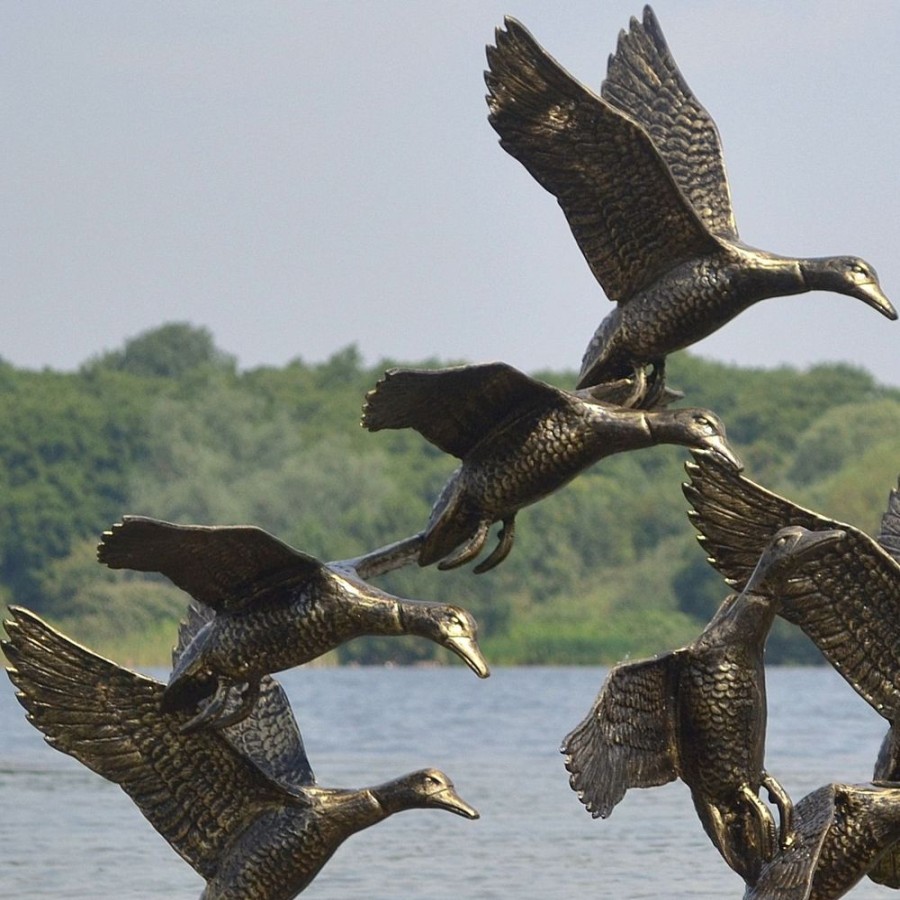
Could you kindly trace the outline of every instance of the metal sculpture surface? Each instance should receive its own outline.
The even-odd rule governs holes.
[[[688,514],[698,531],[710,563],[733,585],[741,585],[752,571],[753,555],[776,529],[793,523],[814,530],[842,529],[846,536],[823,553],[816,564],[800,578],[792,579],[781,593],[779,615],[802,628],[841,675],[877,711],[891,723],[900,719],[900,668],[897,661],[897,649],[900,645],[900,563],[883,544],[856,528],[809,511],[718,464],[714,458],[694,452],[695,462],[686,465],[691,481],[682,487],[695,512]],[[885,521],[889,530],[896,524],[896,499],[893,495]],[[889,531],[888,544],[895,534]]]
[[[70,755],[126,791],[150,823],[208,883],[201,900],[289,900],[304,890],[345,839],[397,812],[415,808],[443,809],[470,819],[479,818],[476,810],[459,797],[447,776],[434,769],[422,770],[374,787],[356,790],[319,787],[314,781],[292,713],[271,679],[256,699],[255,719],[245,718],[231,738],[214,729],[186,730],[187,712],[162,710],[163,684],[120,667],[73,642],[24,609],[12,607],[3,649],[12,666],[8,672],[31,722],[54,748]],[[256,721],[278,731],[281,748],[269,754],[267,732],[257,730]],[[241,740],[252,750],[241,750]]]
[[[900,785],[868,785],[828,784],[801,799],[795,810],[795,840],[793,845],[780,851],[763,867],[759,879],[744,893],[745,900],[834,900],[846,894],[883,857],[886,848],[900,840]]]
[[[766,710],[764,648],[785,582],[802,567],[814,564],[826,549],[844,536],[842,531],[814,532],[795,527],[779,530],[759,557],[756,568],[741,594],[728,596],[701,635],[690,645],[649,660],[622,663],[611,670],[588,716],[562,741],[571,785],[592,815],[607,817],[629,787],[651,787],[679,778],[689,786],[701,823],[729,866],[750,883],[758,876],[760,863],[791,842],[791,806],[786,791],[764,768]],[[758,796],[764,786],[780,810],[778,839],[771,813]]]
[[[729,465],[740,467],[740,462],[727,443],[724,426],[713,412],[698,409],[662,410],[635,410],[596,401],[590,390],[569,392],[534,379],[500,362],[432,370],[392,368],[367,396],[361,424],[369,430],[413,428],[438,448],[461,459],[461,466],[450,476],[435,504],[423,535],[418,560],[422,567],[437,562],[442,570],[462,565],[480,554],[492,523],[503,522],[497,547],[474,570],[482,573],[502,562],[512,549],[517,511],[549,495],[605,456],[665,443],[708,449]]]
[[[520,23],[508,17],[487,52],[489,121],[500,136],[500,142],[559,203],[590,268],[616,309],[601,322],[584,355],[578,387],[631,377],[643,384],[645,367],[653,365],[656,377],[651,397],[659,394],[666,356],[710,334],[752,304],[767,298],[816,290],[834,291],[856,297],[893,320],[898,316],[880,288],[874,269],[856,257],[801,259],[779,256],[752,247],[739,240],[717,128],[680,74],[650,7],[645,7],[643,24],[632,19],[630,33],[622,33],[599,96],[579,83],[552,58]],[[635,393],[636,402],[645,396],[646,387]]]
[[[459,607],[403,599],[379,590],[362,579],[369,571],[366,557],[342,563],[324,563],[287,545],[260,528],[245,526],[211,526],[178,525],[147,517],[128,516],[105,533],[98,549],[98,559],[110,567],[160,573],[217,613],[184,650],[174,668],[162,700],[164,711],[202,706],[195,718],[184,724],[189,728],[225,725],[249,711],[262,675],[301,665],[360,635],[413,635],[428,638],[454,652],[481,678],[490,673],[477,643],[477,626],[471,614]],[[383,571],[385,554],[373,553],[371,571]],[[227,701],[238,691],[245,701],[236,707]]]

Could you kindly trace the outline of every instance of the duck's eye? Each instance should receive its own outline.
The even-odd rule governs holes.
[[[788,540],[786,536],[781,536],[776,540],[775,545],[776,547],[781,548],[787,544]]]
[[[716,433],[716,428],[710,419],[703,415],[695,417],[695,423],[703,435],[712,435]]]

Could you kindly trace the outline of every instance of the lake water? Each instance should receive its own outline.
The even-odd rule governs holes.
[[[472,822],[440,811],[416,810],[402,813],[348,840],[302,896],[311,900],[410,898],[417,900],[569,900],[579,896],[617,900],[742,897],[744,883],[726,867],[698,825],[688,793],[680,783],[629,792],[608,820],[592,820],[569,788],[558,744],[587,711],[606,673],[600,668],[499,668],[483,683],[464,667],[440,669],[319,668],[290,671],[279,676],[291,698],[318,782],[330,786],[354,787],[377,783],[417,768],[433,765],[449,773],[462,797],[479,809],[482,819]],[[119,789],[44,744],[39,733],[28,724],[6,678],[0,685],[0,898],[34,900],[197,900],[203,882],[148,825],[130,799]],[[795,800],[827,781],[868,781],[886,725],[831,669],[775,669],[770,670],[767,768],[780,779]],[[889,891],[865,879],[850,895],[856,898],[887,897]]]

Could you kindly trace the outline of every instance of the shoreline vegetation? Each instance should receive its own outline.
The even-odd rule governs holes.
[[[145,333],[69,372],[22,370],[0,360],[0,602],[29,607],[75,639],[117,662],[139,668],[167,666],[188,596],[160,577],[109,570],[97,563],[95,549],[101,533],[125,514],[142,514],[188,524],[257,524],[296,547],[327,560],[349,558],[412,534],[424,527],[433,500],[456,463],[411,431],[367,433],[358,424],[364,395],[391,365],[438,367],[455,361],[382,361],[370,367],[352,345],[317,365],[295,360],[283,366],[238,370],[234,358],[217,348],[207,329],[172,322]],[[697,544],[681,489],[688,452],[667,445],[605,459],[556,494],[519,513],[515,551],[502,566],[478,577],[468,569],[446,572],[412,566],[377,580],[379,585],[404,597],[455,603],[468,608],[479,621],[481,645],[491,665],[602,665],[658,653],[691,641],[729,591]],[[750,478],[817,511],[875,533],[900,470],[900,389],[881,386],[865,370],[841,364],[759,370],[713,363],[681,351],[668,360],[668,381],[686,394],[680,405],[709,407],[722,417]],[[447,653],[430,642],[406,638],[367,638],[348,642],[321,664],[447,664]],[[816,664],[819,654],[798,630],[780,621],[769,638],[767,657],[774,664]],[[530,372],[563,388],[574,385],[575,372]]]

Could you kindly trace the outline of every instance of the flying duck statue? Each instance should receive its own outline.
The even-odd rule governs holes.
[[[718,132],[712,119],[697,100],[678,69],[651,8],[645,6],[643,24],[632,18],[630,32],[622,32],[599,96],[570,76],[517,20],[508,17],[487,52],[488,117],[502,144],[558,202],[589,267],[616,308],[601,322],[584,355],[577,387],[631,380],[637,384],[630,403],[652,405],[663,392],[665,356],[707,336],[753,304],[767,298],[817,290],[832,291],[855,297],[891,319],[898,318],[869,263],[852,256],[804,259],[781,256],[751,247],[739,240]],[[654,377],[649,383],[645,373],[650,366]]]
[[[815,532],[793,526],[777,532],[762,553],[742,593],[728,596],[700,636],[686,647],[648,660],[623,662],[611,669],[588,715],[561,743],[572,788],[593,817],[607,817],[629,787],[652,787],[680,778],[689,788],[703,827],[729,866],[751,884],[758,875],[761,861],[771,858],[778,847],[787,847],[792,841],[791,804],[786,792],[764,766],[767,709],[763,652],[785,582],[844,536],[840,530]],[[781,813],[778,834],[771,813],[758,795],[764,786]]]
[[[262,529],[251,526],[216,526],[180,525],[142,516],[127,516],[102,535],[97,558],[111,568],[160,573],[217,614],[196,635],[175,665],[162,699],[164,711],[199,707],[196,717],[183,724],[188,728],[220,727],[245,714],[252,706],[261,676],[305,663],[360,635],[413,635],[427,638],[454,652],[481,678],[490,674],[477,642],[477,626],[472,616],[460,607],[402,599],[375,588],[364,579],[408,562],[408,547],[418,548],[418,541],[403,542],[354,560],[326,563],[289,546]],[[232,702],[236,692],[244,694],[244,702],[236,707]]]
[[[469,819],[479,818],[476,810],[459,797],[448,777],[436,769],[425,769],[368,789],[322,788],[315,783],[295,721],[283,693],[271,678],[255,698],[253,714],[234,727],[231,738],[218,729],[185,729],[189,714],[181,710],[164,711],[162,702],[165,689],[161,683],[125,669],[73,642],[25,609],[14,607],[6,624],[8,639],[1,645],[12,667],[7,671],[30,721],[52,746],[124,789],[157,831],[207,882],[200,900],[290,900],[306,888],[345,839],[399,811],[416,808],[444,809]],[[279,746],[271,744],[276,732]]]
[[[413,428],[432,444],[461,460],[461,465],[449,478],[434,505],[419,546],[418,561],[422,567],[437,562],[440,569],[455,568],[478,556],[484,546],[491,524],[502,521],[498,545],[474,570],[481,574],[503,561],[512,549],[516,514],[520,509],[549,495],[599,460],[613,454],[666,443],[708,449],[726,464],[740,468],[740,461],[727,444],[724,426],[715,413],[700,409],[631,409],[595,400],[592,390],[569,392],[534,379],[503,362],[431,370],[392,368],[366,397],[361,424],[369,430]]]

